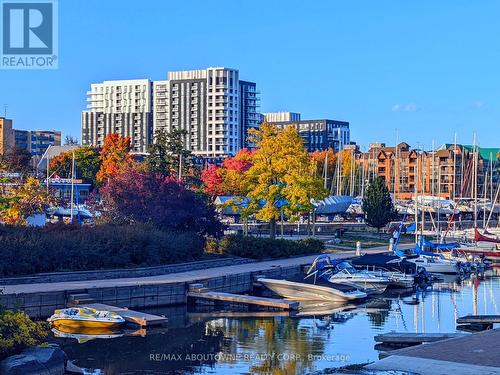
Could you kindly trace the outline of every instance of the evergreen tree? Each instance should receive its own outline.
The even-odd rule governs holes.
[[[187,134],[186,130],[174,129],[168,132],[163,129],[160,129],[155,132],[154,143],[148,147],[149,156],[146,159],[147,170],[153,173],[159,173],[163,175],[168,176],[172,174],[179,173],[179,168],[184,169],[188,166],[190,162],[189,157],[192,153],[185,148],[185,138]]]
[[[383,227],[396,217],[397,212],[394,206],[388,189],[383,178],[378,176],[368,187],[363,201],[362,207],[365,214],[365,219],[368,224],[378,230]]]

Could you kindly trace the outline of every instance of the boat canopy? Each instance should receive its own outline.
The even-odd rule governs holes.
[[[438,250],[451,250],[459,247],[459,244],[457,243],[446,243],[440,244],[431,242],[424,238],[423,241],[423,245],[428,248]]]
[[[315,213],[322,215],[342,214],[346,212],[354,201],[354,198],[350,196],[330,196],[320,201],[316,201],[313,203],[316,208]]]

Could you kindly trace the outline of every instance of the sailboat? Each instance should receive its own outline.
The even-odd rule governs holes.
[[[464,238],[460,241],[460,245],[459,250],[465,253],[476,257],[483,258],[487,258],[493,260],[500,260],[500,240],[496,238],[492,238],[484,235],[479,232],[478,228],[475,228],[474,233],[474,240],[468,240]]]

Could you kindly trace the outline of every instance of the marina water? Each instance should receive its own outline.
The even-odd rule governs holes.
[[[500,296],[500,269],[493,269],[482,275],[473,275],[463,278],[452,276],[443,276],[443,280],[423,288],[408,292],[392,291],[358,305],[324,304],[306,304],[295,317],[282,312],[262,312],[206,310],[189,310],[184,306],[154,311],[169,316],[168,327],[147,331],[128,331],[93,339],[91,335],[74,338],[54,338],[53,342],[57,343],[79,367],[85,368],[88,374],[180,374],[203,373],[232,374],[307,374],[331,368],[376,361],[380,352],[375,347],[374,335],[389,332],[447,333],[456,331],[456,318],[469,314],[499,314]]]

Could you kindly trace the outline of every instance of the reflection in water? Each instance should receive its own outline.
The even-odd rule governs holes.
[[[106,375],[127,374],[211,373],[232,374],[303,374],[323,369],[376,360],[379,354],[374,348],[374,335],[392,330],[403,332],[455,332],[455,318],[469,314],[498,314],[497,300],[500,288],[500,279],[491,274],[475,276],[466,279],[446,278],[429,286],[405,293],[395,291],[359,305],[345,305],[322,303],[302,304],[300,311],[292,316],[282,312],[263,311],[256,313],[246,311],[186,312],[184,307],[159,311],[169,316],[168,328],[149,331],[146,336],[130,332],[122,332],[123,336],[107,340],[80,340],[80,344],[67,332],[54,339],[78,365]]]
[[[52,328],[52,332],[54,337],[61,338],[68,338],[77,340],[77,342],[81,344],[95,339],[112,339],[122,337],[125,333],[121,331],[104,328],[90,328],[80,327],[75,330],[69,327],[62,326],[58,328]]]

